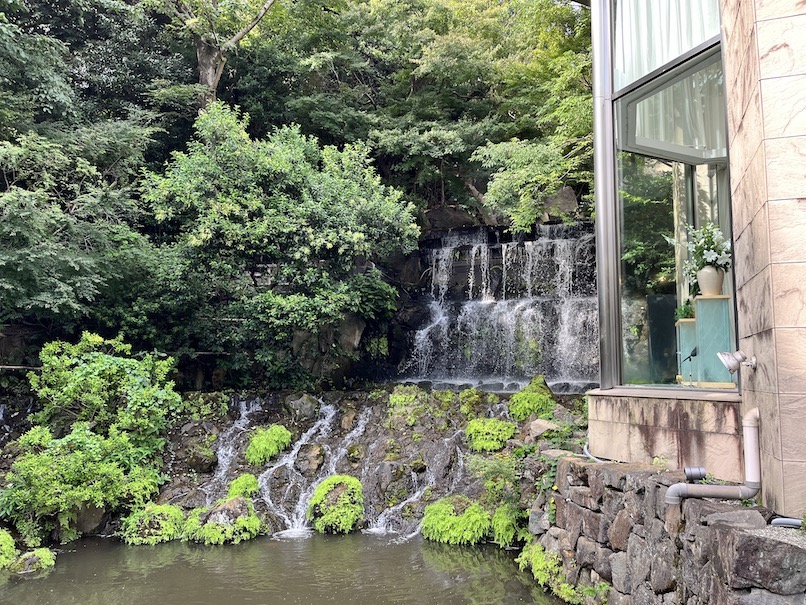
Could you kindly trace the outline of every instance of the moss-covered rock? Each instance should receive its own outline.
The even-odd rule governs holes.
[[[491,521],[489,513],[479,504],[464,496],[459,495],[441,499],[425,508],[421,531],[424,538],[434,541],[451,544],[475,544],[486,538],[491,528]]]
[[[55,566],[55,553],[47,548],[37,548],[37,549],[24,553],[7,567],[7,570],[18,573],[31,573],[52,568]]]
[[[217,545],[227,543],[237,543],[254,538],[264,531],[264,525],[256,515],[253,505],[243,497],[239,496],[234,498],[223,499],[210,508],[199,508],[192,511],[188,517],[184,530],[184,539],[210,545]]]
[[[283,426],[278,424],[273,424],[266,428],[258,427],[252,434],[247,448],[245,454],[246,459],[249,464],[255,466],[264,464],[277,454],[285,449],[291,444],[292,438],[291,432]]]
[[[254,496],[259,490],[258,480],[252,473],[245,473],[240,475],[229,484],[228,493],[228,498],[232,498],[240,496],[247,498]]]
[[[542,418],[550,418],[556,406],[556,402],[554,398],[553,394],[547,385],[543,376],[538,375],[523,389],[511,397],[508,404],[510,415],[514,419],[519,421],[524,420],[534,414],[535,415]]]
[[[306,516],[313,524],[314,529],[321,533],[348,533],[356,529],[364,514],[364,499],[362,485],[357,478],[346,475],[333,475],[324,480],[316,489],[308,505]]]
[[[185,515],[181,508],[170,504],[157,505],[152,503],[140,509],[134,511],[122,521],[120,536],[126,544],[146,544],[153,545],[181,538],[185,522]]]
[[[475,418],[468,423],[465,431],[470,449],[479,452],[485,451],[490,452],[501,450],[509,439],[515,434],[517,428],[514,423],[493,418]]]

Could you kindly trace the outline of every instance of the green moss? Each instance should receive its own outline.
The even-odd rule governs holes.
[[[248,514],[239,516],[230,522],[225,522],[214,519],[214,515],[208,515],[211,509],[205,508],[194,509],[189,515],[184,528],[184,539],[208,545],[219,545],[227,543],[236,544],[257,537],[264,529],[264,525],[257,516],[251,502],[246,502]],[[233,502],[236,498],[230,498],[218,501],[214,507],[221,507]]]
[[[579,604],[584,603],[584,596],[568,583],[562,568],[562,564],[558,555],[548,552],[537,542],[533,542],[524,547],[521,553],[516,560],[521,570],[530,570],[535,580],[543,587],[550,589],[554,594],[566,602],[572,604]]]
[[[454,496],[441,499],[425,507],[421,531],[424,538],[434,541],[451,544],[474,544],[480,542],[488,535],[491,525],[490,516],[481,505],[464,496]]]
[[[431,392],[431,397],[437,401],[439,406],[442,410],[449,411],[454,405],[456,398],[456,393],[449,390],[436,390]]]
[[[292,436],[290,431],[281,425],[273,424],[267,428],[259,427],[253,432],[245,454],[246,459],[249,464],[255,466],[264,464],[274,456],[285,449],[291,444]]]
[[[179,507],[168,504],[161,505],[149,504],[142,508],[134,511],[123,520],[120,535],[124,542],[137,545],[144,544],[152,545],[178,539],[181,537],[185,522],[184,512]]]
[[[308,505],[306,516],[308,520],[312,521],[314,529],[321,533],[348,533],[354,530],[364,514],[363,497],[363,490],[360,482],[357,478],[346,475],[335,475],[327,478],[317,487]]]
[[[19,557],[6,568],[10,571],[21,573],[28,573],[53,568],[55,565],[55,554],[49,548],[39,548],[25,553]]]
[[[389,420],[393,422],[398,419],[404,420],[406,425],[413,426],[417,421],[428,409],[428,394],[423,390],[416,386],[397,385],[389,396],[388,405]]]
[[[5,569],[15,561],[19,555],[19,551],[16,549],[14,540],[8,531],[0,529],[0,569]]]
[[[228,493],[227,498],[233,498],[239,496],[247,498],[251,497],[259,491],[259,487],[257,479],[252,473],[244,473],[239,476],[229,484]]]
[[[469,418],[474,418],[480,413],[482,401],[482,393],[474,388],[461,391],[459,395],[460,405],[460,412]]]
[[[517,426],[513,423],[492,418],[477,418],[470,421],[465,430],[470,449],[477,451],[498,451],[502,449],[506,443],[515,433]]]
[[[551,418],[554,409],[556,404],[552,393],[546,384],[542,375],[538,375],[523,389],[511,397],[509,401],[509,411],[512,418],[519,421],[524,420],[534,414],[542,418]]]

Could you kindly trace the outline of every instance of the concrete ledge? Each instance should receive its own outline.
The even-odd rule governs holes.
[[[642,389],[640,393],[630,389],[595,390],[588,392],[590,452],[597,457],[623,462],[650,464],[657,459],[670,470],[681,469],[686,466],[701,466],[717,478],[734,482],[743,481],[742,458],[740,398],[735,394],[716,393],[714,398],[689,398],[677,397],[678,393],[656,389]]]

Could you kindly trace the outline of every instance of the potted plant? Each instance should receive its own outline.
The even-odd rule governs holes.
[[[729,270],[731,266],[731,247],[730,242],[726,240],[720,229],[711,221],[696,229],[690,226],[688,230],[689,236],[687,244],[688,256],[685,267],[687,271],[692,277],[696,276],[702,295],[709,296],[721,294],[725,271]]]

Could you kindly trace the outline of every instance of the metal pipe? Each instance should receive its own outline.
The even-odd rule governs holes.
[[[772,520],[770,525],[780,527],[799,528],[803,527],[803,522],[801,519],[780,517]]]
[[[741,500],[755,497],[761,487],[759,437],[759,408],[753,408],[743,418],[743,444],[745,468],[745,484],[737,486],[711,485],[680,483],[670,486],[666,493],[665,501],[667,505],[680,503],[686,497],[733,499]]]
[[[598,463],[601,463],[606,462],[605,461],[592,455],[589,450],[589,442],[586,441],[586,442],[583,447],[583,453],[590,459]]]

